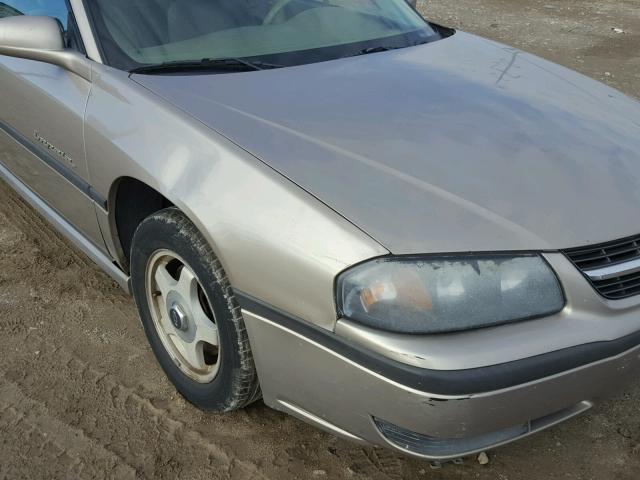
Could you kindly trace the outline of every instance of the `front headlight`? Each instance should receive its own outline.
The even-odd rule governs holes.
[[[500,255],[496,254],[425,258],[409,257],[384,257],[357,266],[340,275],[337,284],[337,304],[340,315],[369,327],[400,333],[426,334],[452,332],[489,326],[550,315],[564,309],[565,299],[557,277],[543,258],[538,255]]]

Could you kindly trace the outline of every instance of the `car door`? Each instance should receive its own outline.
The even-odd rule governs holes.
[[[0,163],[39,196],[86,237],[103,250],[104,245],[95,214],[94,202],[105,209],[104,201],[96,196],[90,186],[84,148],[83,129],[84,112],[91,87],[90,82],[58,66],[35,61],[0,56]],[[17,15],[38,15],[51,16],[58,19],[65,33],[67,47],[83,51],[82,42],[67,0],[0,0],[0,18]]]

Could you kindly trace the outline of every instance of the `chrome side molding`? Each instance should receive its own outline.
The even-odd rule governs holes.
[[[591,280],[598,281],[611,279],[628,275],[638,272],[640,272],[640,258],[626,262],[590,270],[584,270],[584,272]]]
[[[130,293],[129,284],[129,278],[123,271],[118,268],[112,260],[53,209],[46,204],[42,199],[16,177],[5,167],[0,162],[0,178],[4,179],[25,201],[35,209],[50,223],[76,247],[84,253],[119,284],[124,290]]]

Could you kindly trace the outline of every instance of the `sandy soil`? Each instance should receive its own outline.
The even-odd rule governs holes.
[[[431,470],[428,464],[381,450],[358,448],[258,404],[238,413],[222,416],[201,413],[186,403],[171,387],[156,364],[139,325],[132,301],[106,276],[60,237],[0,182],[0,479],[76,478],[235,479],[253,478],[410,479],[637,479],[640,475],[640,382],[628,386],[627,390],[584,416],[489,454],[491,463],[483,467],[470,458],[462,465],[446,465],[440,470]],[[509,43],[576,69],[640,98],[640,0],[458,0],[420,2],[420,7],[434,20]],[[615,33],[611,28],[620,28],[628,33]]]

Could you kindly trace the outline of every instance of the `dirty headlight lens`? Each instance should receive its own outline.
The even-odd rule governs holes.
[[[501,255],[418,258],[392,257],[381,258],[352,268],[339,276],[337,285],[338,309],[342,316],[367,326],[392,332],[422,334],[453,332],[489,326],[550,315],[563,309],[565,300],[557,277],[543,258],[538,255],[506,256]]]

